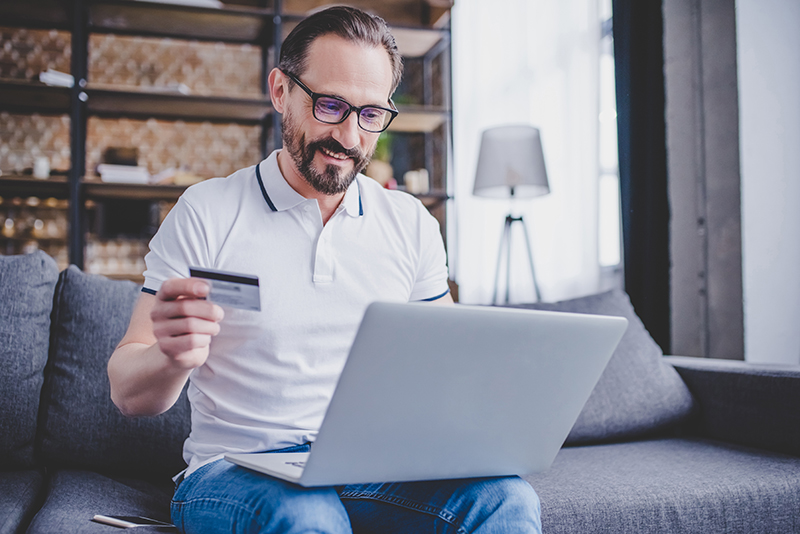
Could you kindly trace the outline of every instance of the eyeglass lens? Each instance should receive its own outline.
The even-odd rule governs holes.
[[[350,110],[350,106],[343,101],[328,97],[318,97],[314,109],[315,117],[320,121],[333,124],[341,122]],[[390,116],[388,112],[379,108],[371,107],[366,107],[360,110],[358,118],[359,125],[367,131],[373,131],[377,132],[383,130]]]

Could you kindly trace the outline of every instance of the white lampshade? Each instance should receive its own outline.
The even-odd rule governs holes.
[[[491,128],[483,132],[473,192],[474,195],[496,198],[521,197],[525,198],[545,195],[550,193],[539,130],[533,127],[524,125],[511,125]]]

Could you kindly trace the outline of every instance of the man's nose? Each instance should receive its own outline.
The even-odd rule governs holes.
[[[344,148],[348,150],[357,146],[360,140],[360,128],[358,125],[358,117],[357,113],[351,113],[343,122],[336,125],[333,136]]]

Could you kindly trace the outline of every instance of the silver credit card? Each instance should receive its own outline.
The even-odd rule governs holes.
[[[254,311],[261,311],[260,302],[259,281],[257,276],[195,267],[190,267],[190,276],[206,280],[211,287],[208,300],[222,306]]]

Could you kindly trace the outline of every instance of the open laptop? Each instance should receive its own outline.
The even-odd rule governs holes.
[[[367,309],[323,422],[309,453],[268,453],[228,454],[224,458],[241,466],[305,486],[318,486],[528,474],[550,467],[628,325],[625,318],[503,308],[417,304],[374,303]]]

